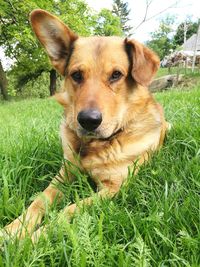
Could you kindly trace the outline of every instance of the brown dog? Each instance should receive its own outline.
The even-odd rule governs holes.
[[[151,50],[134,40],[123,39],[118,37],[91,37],[83,38],[76,35],[56,17],[43,10],[36,10],[31,13],[30,19],[33,29],[37,37],[46,50],[54,67],[65,77],[63,92],[57,95],[57,100],[63,105],[65,113],[65,120],[61,126],[61,135],[64,154],[65,159],[80,166],[85,171],[90,172],[98,187],[97,196],[111,197],[118,192],[128,173],[128,166],[133,166],[134,161],[139,165],[149,158],[150,153],[158,148],[163,142],[168,123],[165,121],[161,106],[155,101],[147,88],[159,66],[159,59]],[[56,186],[57,181],[66,179],[73,180],[69,172],[63,166],[60,173],[44,191],[30,206],[25,214],[4,228],[9,233],[23,237],[26,232],[33,234],[36,224],[40,223],[45,213],[46,207],[52,204],[57,196],[62,197],[62,194]],[[67,207],[62,212],[63,216],[72,215],[76,208],[76,203]],[[93,197],[82,200],[83,204],[91,204]],[[35,233],[40,234],[40,229]]]

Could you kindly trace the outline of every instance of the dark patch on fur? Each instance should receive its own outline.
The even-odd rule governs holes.
[[[61,39],[63,38],[56,38],[56,42],[59,44],[59,48],[56,54],[56,59],[59,60],[66,57],[68,54],[68,50],[67,52],[66,46],[63,40]]]
[[[128,78],[128,82],[132,84],[132,83],[136,84],[136,82],[132,76],[132,74],[131,74],[134,62],[133,61],[133,47],[129,42],[128,44],[128,40],[127,37],[124,41],[124,48],[126,53],[128,57],[129,63]],[[131,88],[135,86],[131,85],[128,87]]]
[[[83,158],[87,156],[89,154],[87,149],[86,148],[86,147],[81,146],[80,151],[79,149],[79,154],[81,158]]]
[[[126,38],[124,41],[124,47],[126,52],[128,56],[129,62],[130,63],[129,66],[129,73],[130,75],[133,67],[133,58],[132,53],[133,55],[133,50],[132,45],[128,43],[128,39]]]
[[[66,61],[64,71],[64,76],[68,75],[67,74],[67,68],[72,55],[74,50],[74,43],[73,41],[70,45],[68,52],[66,56]]]

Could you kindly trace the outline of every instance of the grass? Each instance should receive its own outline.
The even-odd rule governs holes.
[[[171,69],[170,74],[167,67],[164,68],[159,68],[159,69],[156,75],[156,78],[159,78],[166,75],[173,74],[177,74],[177,67],[171,67]],[[188,76],[193,76],[198,75],[198,77],[200,72],[199,68],[195,69],[194,73],[193,74],[191,68],[186,69],[183,67],[179,69],[179,74],[184,74],[184,75],[186,74]]]
[[[4,240],[0,249],[0,266],[14,267],[23,266],[75,266],[79,267],[88,266],[117,266],[125,267],[134,266],[138,267],[155,266],[188,266],[196,267],[200,265],[200,175],[199,170],[200,146],[200,86],[197,85],[186,91],[174,90],[156,94],[156,98],[164,105],[167,119],[173,124],[173,128],[169,134],[163,148],[144,166],[140,170],[136,176],[130,177],[117,196],[111,200],[96,200],[93,206],[84,208],[74,216],[71,223],[65,222],[61,225],[57,225],[56,216],[59,209],[54,207],[45,218],[45,223],[49,224],[48,239],[41,238],[38,244],[33,245],[28,237],[24,241],[12,240]],[[30,100],[0,104],[0,228],[15,218],[29,205],[37,192],[44,189],[60,168],[62,157],[62,151],[58,135],[59,124],[62,114],[62,109],[52,100]],[[65,196],[60,209],[72,201],[76,201],[90,194],[92,190],[87,180],[87,176],[77,171],[77,182],[70,186],[64,186]]]

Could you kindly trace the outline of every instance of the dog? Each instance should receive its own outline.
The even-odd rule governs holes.
[[[117,37],[102,37],[98,36],[88,37],[80,37],[56,17],[44,10],[38,9],[31,12],[30,21],[34,32],[46,51],[54,68],[64,77],[63,90],[56,95],[56,99],[64,108],[64,120],[61,125],[61,138],[65,161],[78,165],[84,171],[90,173],[98,188],[94,196],[81,200],[79,205],[91,205],[95,195],[99,197],[113,197],[120,189],[128,174],[128,167],[135,165],[134,174],[138,171],[139,166],[149,159],[152,153],[158,149],[163,143],[165,135],[169,125],[165,120],[162,107],[155,101],[148,88],[160,64],[158,56],[148,48],[132,39]],[[10,235],[16,235],[21,239],[28,233],[33,239],[40,236],[42,229],[34,230],[40,224],[47,208],[53,204],[55,199],[60,200],[63,196],[57,185],[60,182],[73,181],[73,177],[65,163],[59,173],[45,190],[34,200],[25,213],[4,228],[5,232]],[[77,208],[77,204],[72,204],[61,211],[60,215],[65,219],[72,216]]]

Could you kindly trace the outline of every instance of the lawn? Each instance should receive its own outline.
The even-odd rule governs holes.
[[[173,74],[177,74],[177,67],[171,67],[170,74],[167,67],[163,68],[160,68],[157,73],[156,76],[156,78],[159,78],[163,76]],[[185,74],[189,76],[194,75],[198,75],[199,77],[200,69],[198,68],[196,68],[194,72],[194,74],[192,74],[192,69],[190,68],[185,69],[184,67],[180,67],[179,72],[179,74],[184,74],[185,76]]]
[[[67,185],[62,187],[65,197],[59,208],[53,207],[44,220],[48,226],[48,238],[41,238],[37,244],[33,245],[28,237],[24,241],[12,240],[2,240],[0,251],[0,266],[14,267],[23,266],[75,266],[79,267],[88,266],[123,267],[170,266],[200,266],[200,175],[199,170],[200,160],[200,85],[196,85],[190,90],[181,91],[175,89],[156,94],[156,98],[163,104],[167,118],[174,126],[168,135],[163,148],[146,164],[142,167],[137,175],[130,177],[119,193],[111,200],[96,200],[93,206],[83,208],[80,212],[75,214],[71,222],[65,222],[61,225],[57,224],[56,217],[58,210],[71,202],[76,201],[91,194],[92,190],[85,175],[76,170],[77,181],[71,186]],[[62,151],[59,138],[59,125],[62,115],[62,109],[53,99],[39,100],[35,99],[0,104],[0,228],[15,218],[29,205],[38,191],[43,190],[51,179],[58,172],[62,159]]]

